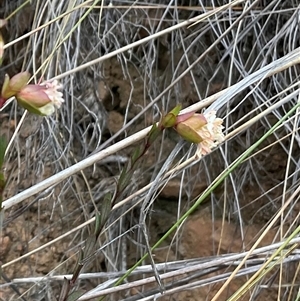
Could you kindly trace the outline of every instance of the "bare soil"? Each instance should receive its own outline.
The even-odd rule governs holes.
[[[93,216],[94,207],[89,198],[89,189],[94,193],[96,205],[101,204],[101,191],[114,189],[115,177],[125,163],[116,160],[106,164],[96,164],[37,199],[32,198],[6,212],[3,230],[0,234],[0,261],[5,276],[0,281],[0,285],[8,283],[10,279],[72,273],[75,265],[80,244],[93,229],[90,225],[84,230],[71,235],[37,252],[20,259],[24,255],[49,242],[79,225]],[[232,188],[229,183],[227,188],[228,194],[224,196],[223,187],[219,187],[214,194],[214,198],[206,200],[185,223],[178,236],[178,244],[175,246],[171,236],[160,248],[154,252],[156,262],[164,262],[168,260],[187,259],[239,252],[249,249],[266,224],[278,209],[275,201],[282,193],[282,188],[272,188],[284,178],[287,156],[280,145],[275,143],[272,148],[262,152],[251,161],[251,168],[243,178],[238,195],[240,207],[237,209]],[[125,76],[119,59],[113,58],[104,62],[103,69],[105,77],[85,87],[86,95],[82,98],[86,107],[96,114],[101,110],[104,124],[103,133],[103,142],[115,134],[129,121],[142,111],[150,100],[145,97],[145,83],[140,71],[134,64],[127,66],[129,73]],[[56,173],[51,153],[52,149],[45,145],[41,148],[39,142],[48,124],[44,118],[28,115],[17,136],[5,168],[8,183],[5,193],[6,199]],[[170,180],[157,198],[149,218],[149,234],[151,244],[155,243],[176,221],[177,217],[185,212],[205,189],[211,180],[206,175],[203,162],[189,169],[188,185],[179,210],[178,200],[181,184],[181,177]],[[12,285],[7,285],[0,293],[0,300],[21,300],[19,293],[24,294],[25,300],[54,300],[61,288],[61,284],[43,284],[32,285],[24,284],[17,286],[17,293]],[[161,82],[169,82],[172,75],[172,64],[177,64],[182,55],[182,50],[177,50],[171,55],[162,39],[158,43],[160,51],[156,63],[158,67],[154,76],[161,77]],[[199,100],[190,73],[178,83],[178,93],[171,96],[170,107],[176,105],[179,99],[184,107]],[[149,182],[155,165],[162,164],[156,161],[160,146],[154,146],[147,155],[142,169],[132,184],[132,191]],[[219,288],[220,284],[186,291],[162,299],[181,301],[185,300],[196,301],[209,300]],[[78,133],[72,144],[72,150],[65,157],[61,156],[61,169],[81,160],[86,149],[82,148],[82,144],[89,144],[88,153],[92,152],[97,145],[88,141],[81,141]],[[9,108],[0,113],[0,133],[10,139],[20,120],[20,110],[13,114]],[[208,82],[200,76],[195,79],[204,96],[215,93],[224,87],[224,74]],[[138,233],[133,230],[126,240],[127,251],[125,268],[131,267],[139,257],[137,251]],[[147,112],[128,129],[124,135],[117,138],[115,142],[153,123],[153,113]],[[214,153],[204,160],[210,171],[210,175],[215,176],[223,169],[220,153]],[[85,272],[109,271],[106,255],[101,253],[91,264],[87,265]],[[248,137],[242,135],[239,141],[230,143],[230,150],[236,158],[247,147]],[[278,289],[263,288],[255,300],[277,300]],[[224,300],[235,292],[247,279],[241,277],[234,281],[218,300]],[[83,133],[92,122],[83,120],[84,113],[78,109],[74,113],[74,122]],[[172,150],[177,142],[171,134],[165,137],[161,162]],[[139,214],[138,209],[126,217],[125,231],[138,222]],[[273,228],[264,238],[261,245],[266,245],[276,240],[277,229]],[[259,124],[250,129],[253,141],[266,130]],[[25,33],[30,27],[29,17],[19,19],[24,23],[20,31]],[[200,65],[212,74],[215,66],[206,62]],[[82,285],[88,290],[99,284],[93,281],[87,281]],[[132,148],[117,155],[128,159],[132,152]],[[45,159],[37,164],[37,151],[45,153]],[[217,63],[217,53],[210,53],[210,62]],[[16,64],[8,72],[14,73],[21,67]],[[243,233],[241,233],[239,215],[243,217]],[[122,211],[116,211],[112,218],[119,217]],[[272,144],[276,138],[271,138],[264,146]],[[250,295],[246,295],[243,300],[248,300]],[[140,32],[140,38],[147,34]],[[1,70],[1,77],[7,71]],[[235,173],[243,172],[242,168]],[[58,135],[59,139],[66,139]]]
[[[15,207],[6,214],[6,222],[1,235],[0,254],[0,260],[4,266],[3,271],[7,279],[48,275],[48,273],[71,273],[77,259],[78,242],[88,233],[88,229],[80,235],[70,236],[54,244],[15,263],[14,260],[65,233],[65,229],[71,229],[91,216],[87,208],[84,214],[78,207],[78,203],[69,191],[64,199],[59,199],[60,191],[64,186],[60,186],[55,189],[53,196],[45,202],[41,199],[31,205],[32,198],[24,205]],[[171,238],[165,242],[165,245],[154,253],[156,262],[163,262],[167,260],[186,259],[238,252],[251,246],[257,237],[265,223],[275,211],[271,206],[268,198],[261,198],[253,202],[261,193],[252,181],[243,183],[245,188],[240,196],[242,205],[241,212],[245,222],[244,231],[245,237],[243,241],[235,215],[224,217],[222,189],[217,197],[219,201],[212,205],[209,200],[197,210],[191,218],[187,220],[180,235],[178,249],[171,245]],[[106,81],[100,81],[98,85],[98,91],[107,112],[106,131],[108,137],[118,131],[124,124],[128,95],[132,90],[131,82],[134,78],[133,99],[126,117],[128,121],[139,113],[144,106],[142,82],[134,69],[130,80],[124,79],[121,67],[117,64],[117,60],[113,59],[104,66],[108,69]],[[162,191],[156,202],[149,221],[150,237],[153,244],[172,226],[178,213],[178,198],[180,187],[180,178],[169,181]],[[21,146],[21,163],[16,169],[17,159],[6,166],[6,174],[11,177],[6,192],[6,198],[52,175],[51,164],[44,166],[37,179],[36,173],[27,166],[26,157],[35,155]],[[273,150],[273,155],[263,159],[265,168],[269,166],[267,172],[271,173],[272,181],[267,179],[267,175],[261,175],[263,185],[265,190],[273,186],[274,177],[281,179],[283,175],[286,156],[279,148]],[[213,286],[186,291],[172,296],[170,300],[205,300],[213,295],[221,285]],[[26,145],[26,141],[32,139],[42,122],[39,117],[29,117],[20,131],[18,139],[21,145]],[[190,170],[194,184],[189,200],[194,200],[207,186],[207,181],[202,170],[197,165]],[[3,112],[1,120],[1,130],[8,138],[15,128],[17,121],[9,118]],[[239,278],[233,282],[219,300],[224,300],[243,284],[246,278]],[[99,177],[108,177],[119,171],[113,166],[109,172],[102,171],[97,177],[94,172],[92,177],[88,177],[92,188],[99,181]],[[106,271],[105,256],[99,256],[96,263],[85,271]],[[278,291],[269,289],[263,289],[257,300],[275,300]],[[15,300],[17,295],[9,285],[0,294],[2,300]],[[136,260],[134,246],[128,248],[127,267],[131,266]],[[146,166],[150,167],[156,164],[155,148],[147,154]],[[136,123],[134,129],[139,130],[151,124],[152,118],[150,116],[140,123]],[[272,242],[276,233],[275,229],[264,238],[262,246]],[[84,182],[79,175],[76,179],[76,184],[82,192],[86,190]],[[166,138],[169,146],[164,149],[166,153],[172,150],[174,143]],[[191,205],[190,201],[183,203],[182,213]],[[215,172],[219,172],[222,167],[211,165]],[[24,285],[24,288],[17,288],[22,293],[26,292],[28,286]],[[215,213],[212,217],[212,206],[215,206]],[[32,291],[38,292],[39,286]],[[86,284],[86,288],[94,286]],[[127,150],[123,155],[128,156]],[[146,183],[145,179],[139,184]],[[275,197],[276,191],[271,192]]]

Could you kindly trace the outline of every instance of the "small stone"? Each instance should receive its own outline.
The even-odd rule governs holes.
[[[108,130],[113,134],[114,134],[120,130],[123,126],[124,120],[124,116],[119,113],[115,111],[110,111],[108,115],[107,126]]]

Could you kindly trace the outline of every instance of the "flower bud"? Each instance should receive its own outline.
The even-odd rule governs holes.
[[[181,109],[181,105],[180,104],[178,105],[166,115],[163,117],[160,123],[160,125],[164,128],[168,128],[173,127],[176,123],[176,118],[178,115]]]
[[[25,72],[19,73],[14,76],[10,79],[10,77],[6,74],[2,88],[1,97],[7,100],[11,97],[16,95],[22,88],[26,86],[30,78],[30,74],[26,71]]]
[[[63,97],[62,99],[63,94],[57,90],[63,87],[56,81],[52,81],[54,82],[49,82],[44,84],[38,85],[27,85],[20,90],[15,96],[19,104],[30,112],[38,115],[47,116],[51,114],[55,111],[55,107],[59,108],[64,101]]]
[[[212,111],[205,114],[188,113],[177,116],[176,124],[174,127],[181,137],[190,142],[198,144],[197,153],[198,156],[205,155],[211,152],[212,148],[216,147],[220,142],[224,141],[224,136],[222,132],[223,126],[222,127],[223,120],[220,118],[216,118],[216,111]]]
[[[188,113],[187,114],[183,114],[178,116],[177,119],[177,123],[175,126],[176,131],[177,131],[182,138],[192,143],[196,143],[197,144],[203,141],[203,137],[201,135],[201,130],[204,125],[207,124],[206,118],[202,114]]]
[[[18,102],[18,104],[29,111],[29,112],[40,115],[45,115],[52,114],[54,111],[53,106],[48,107],[51,102],[51,100],[48,96],[44,91],[43,87],[38,85],[27,85],[18,93],[16,94],[16,98]],[[44,107],[48,108],[47,109],[46,112]]]

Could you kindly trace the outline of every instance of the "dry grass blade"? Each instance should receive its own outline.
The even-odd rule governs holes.
[[[270,262],[268,273],[262,268],[299,225],[299,153],[300,143],[298,110],[284,122],[206,198],[201,206],[176,229],[151,256],[151,261],[145,260],[121,286],[111,287],[176,223],[235,161],[299,103],[300,59],[299,4],[296,0],[286,1],[205,0],[153,1],[76,1],[4,0],[0,8],[1,18],[9,17],[7,25],[0,29],[5,41],[3,62],[0,72],[1,83],[5,72],[11,76],[23,70],[30,70],[34,83],[57,78],[64,86],[64,105],[52,115],[43,119],[24,112],[12,98],[0,111],[0,129],[10,143],[6,151],[4,171],[7,182],[4,201],[5,218],[0,239],[0,258],[3,271],[8,277],[0,283],[0,300],[55,300],[60,294],[63,277],[71,278],[78,253],[93,230],[95,212],[99,212],[105,196],[114,192],[118,176],[131,159],[133,150],[146,136],[152,125],[179,103],[183,105],[183,112],[216,110],[224,120],[225,142],[209,155],[197,160],[194,146],[182,142],[174,130],[165,132],[157,143],[150,148],[145,159],[132,174],[123,197],[114,207],[96,247],[84,261],[85,266],[73,290],[86,291],[80,300],[107,295],[107,299],[128,301],[160,299],[226,300],[236,292],[246,293],[234,297],[241,300],[258,301],[269,298],[284,301],[297,300],[299,287],[299,245],[289,254],[283,251]],[[299,243],[298,235],[288,244]]]
[[[3,202],[4,208],[7,209],[14,205],[19,203],[31,196],[48,188],[60,182],[68,177],[73,175],[87,167],[92,165],[117,152],[120,150],[129,146],[144,138],[151,128],[149,127],[145,129],[105,149],[105,150],[91,156],[64,170],[38,184],[11,198]],[[300,47],[283,58],[278,60],[278,62],[273,62],[268,66],[256,73],[243,80],[240,84],[236,84],[233,88],[228,89],[228,93],[232,98],[237,92],[235,91],[240,91],[253,83],[275,74],[283,70],[300,63]],[[206,100],[204,100],[184,110],[183,112],[198,110],[204,107],[212,101],[212,99],[216,99],[226,92],[222,91]],[[218,98],[218,103],[221,102],[218,106],[222,106],[223,100],[225,98]],[[216,109],[216,107],[212,105],[211,109]],[[278,67],[274,70],[274,66]],[[243,84],[247,81],[247,85]],[[272,72],[268,71],[272,69]],[[228,95],[225,99],[227,100]]]

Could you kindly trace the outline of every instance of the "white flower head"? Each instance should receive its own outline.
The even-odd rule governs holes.
[[[196,155],[200,157],[207,154],[211,152],[212,148],[216,147],[220,142],[224,141],[224,136],[222,132],[223,126],[222,127],[223,120],[216,117],[216,111],[212,111],[202,114],[198,114],[194,112],[185,113],[177,116],[176,121],[174,127],[175,129],[181,137],[190,142],[198,145]]]
[[[57,90],[64,88],[63,87],[62,83],[61,85],[57,80],[55,80],[51,82],[47,82],[41,85],[45,86],[45,88],[44,92],[47,94],[50,99],[52,103],[56,108],[60,108],[62,104],[64,101],[63,97],[63,93]]]
[[[207,122],[206,124],[202,126],[200,130],[198,131],[199,135],[204,139],[198,144],[196,155],[200,157],[207,154],[211,152],[212,148],[216,147],[219,143],[223,142],[225,137],[222,131],[224,127],[225,126],[222,126],[223,121],[221,118],[217,118],[216,115],[216,111],[211,111],[207,113],[204,113],[204,117],[206,118]]]

